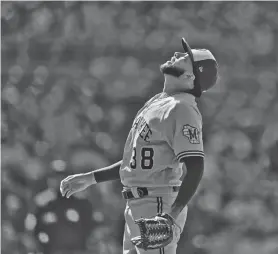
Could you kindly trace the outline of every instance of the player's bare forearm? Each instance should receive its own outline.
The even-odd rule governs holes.
[[[99,169],[86,173],[77,174],[71,175],[62,180],[60,186],[60,191],[62,195],[62,196],[66,196],[68,198],[75,193],[79,192],[84,190],[90,186],[100,182],[104,182],[114,180],[120,179],[120,177],[119,170],[122,163],[122,161],[113,164],[109,166]]]
[[[202,177],[204,169],[204,159],[201,157],[195,156],[197,157],[189,157],[182,159],[182,162],[185,163],[187,169],[187,173],[184,178],[182,182],[181,186],[176,199],[172,205],[170,215],[172,215],[172,217],[176,218],[183,209],[188,203],[195,193],[198,187]]]
[[[93,177],[91,178],[96,181],[96,183],[104,182],[109,181],[115,180],[119,180],[120,178],[119,170],[122,163],[122,160],[121,160],[109,166],[92,171],[87,174],[89,174]]]

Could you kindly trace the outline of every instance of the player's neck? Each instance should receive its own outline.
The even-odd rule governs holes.
[[[164,87],[163,88],[163,93],[165,93],[169,95],[172,95],[178,93],[186,93],[187,91],[186,87],[183,87],[186,85],[182,85],[175,81],[176,80],[170,77],[172,76],[165,75]]]

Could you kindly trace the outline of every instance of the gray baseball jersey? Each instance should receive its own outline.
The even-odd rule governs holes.
[[[204,156],[202,136],[202,118],[193,95],[185,93],[178,93],[170,96],[164,93],[159,93],[152,98],[140,109],[135,118],[125,144],[123,156],[123,162],[120,169],[121,180],[124,186],[131,187],[137,186],[144,187],[180,186],[181,182],[180,178],[183,172],[180,160],[185,157],[192,156]]]

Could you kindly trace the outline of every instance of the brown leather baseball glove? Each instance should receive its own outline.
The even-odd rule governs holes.
[[[136,246],[145,250],[150,249],[157,249],[162,248],[169,244],[173,239],[174,231],[174,227],[179,227],[174,220],[169,214],[163,213],[162,214],[158,214],[154,217],[150,218],[142,218],[134,221],[139,226],[140,230],[140,235],[131,239],[132,243]]]

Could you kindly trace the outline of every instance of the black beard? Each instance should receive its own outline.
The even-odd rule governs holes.
[[[185,71],[182,69],[175,67],[174,66],[170,64],[165,63],[160,66],[160,70],[163,74],[167,74],[175,77],[179,77],[183,74],[184,74]]]

